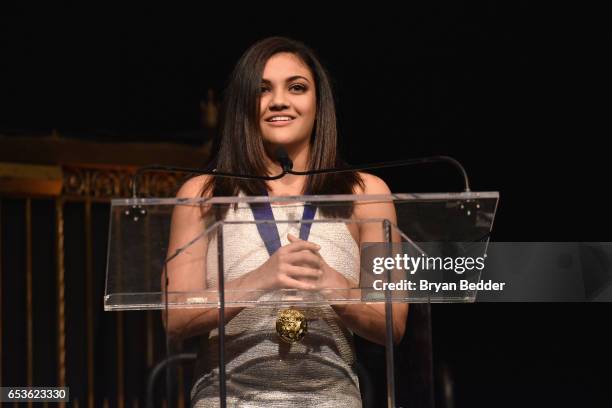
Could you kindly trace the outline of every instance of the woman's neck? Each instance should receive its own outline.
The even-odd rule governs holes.
[[[271,189],[270,194],[276,196],[283,195],[302,195],[307,177],[288,174],[278,180],[268,181],[267,184]],[[310,144],[306,143],[298,146],[283,146],[293,163],[293,170],[298,171],[304,171],[308,170],[308,166],[310,153]],[[268,175],[276,175],[282,172],[281,166],[276,162],[276,158],[270,152],[275,152],[279,145],[271,145],[266,147],[268,166]]]

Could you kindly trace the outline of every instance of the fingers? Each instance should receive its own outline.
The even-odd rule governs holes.
[[[290,243],[290,244],[286,246],[286,249],[290,251],[299,251],[304,250],[317,251],[321,249],[319,245],[312,242],[302,240],[298,238],[291,234],[288,234],[287,237]]]
[[[317,279],[322,276],[323,272],[319,269],[312,268],[299,266],[295,266],[291,265],[293,266],[288,267],[287,272],[288,275],[293,278],[306,278]]]
[[[303,250],[298,252],[293,252],[286,255],[284,259],[285,262],[292,265],[303,266],[308,266],[312,267],[316,269],[320,269],[321,263],[321,257],[309,250]]]
[[[285,276],[283,280],[284,288],[295,289],[308,290],[312,290],[316,288],[316,285],[313,283],[309,283],[307,282],[294,279],[288,276]]]

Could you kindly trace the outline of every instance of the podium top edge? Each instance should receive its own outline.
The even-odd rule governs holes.
[[[427,193],[400,193],[381,195],[356,195],[344,194],[340,195],[276,196],[271,197],[267,196],[243,196],[206,198],[200,197],[186,198],[116,198],[111,200],[111,206],[142,205],[172,205],[179,204],[183,205],[198,204],[229,204],[242,203],[281,202],[289,203],[293,202],[298,203],[350,202],[385,201],[433,201],[483,199],[499,199],[499,192],[495,191],[487,191],[485,192]]]

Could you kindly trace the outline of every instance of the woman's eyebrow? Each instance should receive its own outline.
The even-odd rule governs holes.
[[[298,79],[302,79],[308,82],[312,82],[309,79],[303,76],[299,75],[295,75],[290,77],[285,80],[286,83],[291,82]],[[271,81],[267,79],[263,78],[262,79],[262,83],[269,84],[271,84]]]

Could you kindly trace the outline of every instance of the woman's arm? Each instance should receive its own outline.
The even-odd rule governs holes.
[[[182,253],[167,263],[168,286],[167,293],[197,292],[206,290],[206,255],[208,248],[208,240],[206,236],[202,236],[199,240],[186,247]],[[207,332],[217,327],[218,311],[217,307],[192,309],[180,308],[168,310],[166,331],[169,336],[175,339],[181,339]],[[179,249],[204,232],[206,212],[198,206],[186,206],[178,205],[173,209],[168,250],[168,256],[172,256]],[[188,180],[181,188],[177,194],[177,198],[193,198],[198,196],[208,176],[200,176]],[[229,322],[242,308],[225,308],[225,319]],[[239,288],[243,283],[243,279],[226,284],[228,288]],[[164,324],[166,324],[165,311],[163,317]],[[162,285],[164,285],[164,277],[162,273]]]
[[[372,342],[384,345],[386,337],[385,310],[385,303],[368,304],[332,305],[338,315],[349,329],[360,336]],[[354,211],[355,218],[360,219],[388,219],[391,223],[396,224],[397,220],[394,206],[392,202],[379,202],[377,203],[356,203]],[[408,309],[408,303],[393,303],[392,307],[393,313],[393,340],[396,345],[401,341],[405,332]],[[379,223],[364,223],[359,225],[359,242],[384,242],[383,229]],[[390,194],[389,187],[379,178],[372,175],[361,173],[365,186],[363,190],[359,189],[356,194]],[[330,287],[341,287],[354,288],[358,285],[350,281],[336,271],[336,286]],[[392,234],[393,242],[399,242],[399,236],[396,232]],[[323,268],[330,268],[326,264]]]

